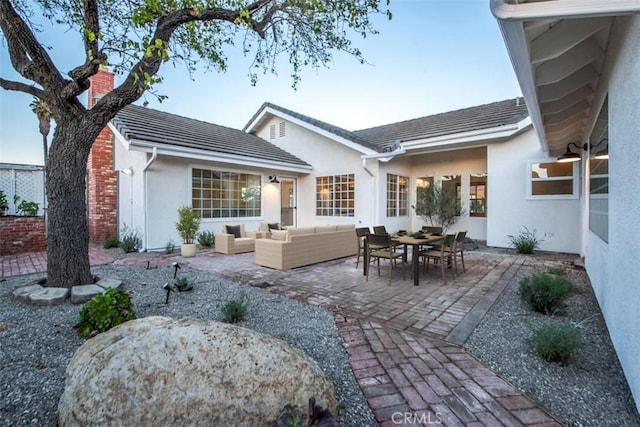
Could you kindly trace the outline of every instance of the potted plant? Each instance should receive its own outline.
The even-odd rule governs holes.
[[[179,221],[175,223],[176,229],[183,242],[181,249],[181,255],[184,257],[191,257],[195,256],[196,248],[194,241],[200,226],[201,219],[195,211],[189,206],[181,206],[178,210]]]

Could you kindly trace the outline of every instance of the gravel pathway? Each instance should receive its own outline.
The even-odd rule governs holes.
[[[111,265],[93,268],[93,273],[101,277],[115,277],[124,280],[124,289],[132,293],[137,317],[159,315],[177,318],[188,316],[222,321],[222,307],[227,300],[238,297],[243,293],[248,297],[248,315],[244,326],[266,334],[281,337],[313,358],[333,383],[340,406],[341,416],[340,425],[357,427],[375,425],[375,419],[352,373],[348,357],[342,346],[342,342],[332,316],[328,311],[276,295],[260,289],[233,284],[197,270],[182,268],[179,274],[195,282],[193,292],[171,293],[169,305],[164,305],[166,293],[162,289],[162,284],[172,280],[173,267],[163,267],[148,270],[139,266]],[[71,327],[76,323],[81,306],[68,303],[50,307],[33,306],[17,300],[10,294],[14,289],[42,276],[42,274],[4,279],[0,282],[0,395],[0,426],[53,426],[59,398],[63,391],[65,371],[72,354],[83,342]]]
[[[640,419],[608,334],[605,323],[585,272],[571,269],[566,272],[576,286],[576,292],[567,301],[567,314],[562,317],[551,317],[533,312],[518,296],[519,279],[537,270],[526,262],[464,345],[466,349],[521,390],[548,408],[552,413],[571,426],[640,426]],[[584,349],[566,366],[547,363],[535,353],[532,343],[533,331],[546,322],[571,323],[578,326],[584,341]]]

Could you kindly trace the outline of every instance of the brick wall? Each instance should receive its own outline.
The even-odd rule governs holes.
[[[26,252],[36,252],[46,250],[45,229],[45,221],[44,217],[8,216],[4,216],[0,218],[0,236],[3,236],[0,240],[0,255],[8,255]]]
[[[106,126],[93,144],[88,161],[87,172],[89,233],[92,242],[101,243],[105,241],[110,237],[117,234],[117,173],[114,169],[113,158],[113,134]],[[101,68],[98,74],[92,77],[89,92],[89,107],[92,107],[99,98],[113,89],[114,85],[114,75],[105,68]]]

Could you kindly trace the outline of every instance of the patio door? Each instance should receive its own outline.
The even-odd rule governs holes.
[[[293,178],[280,178],[281,212],[281,217],[280,221],[282,226],[296,226],[297,218],[296,180]]]

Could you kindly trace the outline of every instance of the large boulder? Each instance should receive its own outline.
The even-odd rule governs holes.
[[[66,371],[66,386],[58,407],[59,426],[111,425],[126,426],[144,425],[269,426],[277,424],[285,406],[292,413],[307,414],[309,398],[315,396],[317,403],[337,415],[337,405],[332,384],[312,359],[282,340],[264,335],[245,328],[222,323],[191,318],[174,319],[156,316],[129,321],[86,341],[74,354]]]

